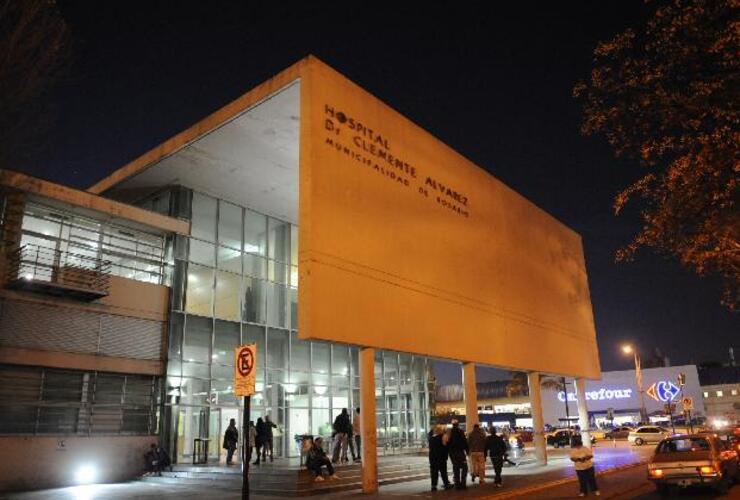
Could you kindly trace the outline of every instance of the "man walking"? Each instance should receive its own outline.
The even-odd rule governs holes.
[[[468,441],[471,465],[471,481],[475,481],[478,476],[480,485],[485,483],[485,466],[486,458],[485,454],[486,434],[484,430],[480,428],[480,426],[477,422],[468,436]]]
[[[238,439],[239,434],[235,424],[235,419],[231,418],[229,424],[224,435],[223,444],[223,448],[227,450],[227,455],[226,462],[227,466],[232,465],[233,456],[235,451],[237,447]]]
[[[347,408],[343,408],[340,413],[335,419],[333,427],[335,434],[335,440],[332,458],[332,463],[338,463],[340,460],[340,450],[341,452],[341,462],[348,462],[347,455],[348,440],[351,430],[351,424]]]
[[[273,455],[273,442],[274,438],[273,433],[273,429],[278,426],[272,422],[269,415],[266,415],[263,423],[264,427],[264,440],[262,450],[262,461],[266,461],[267,452],[269,449],[269,453],[270,461],[272,462],[274,458]]]
[[[507,446],[502,437],[496,434],[496,430],[494,426],[491,429],[491,434],[486,438],[485,455],[490,456],[494,471],[495,476],[494,483],[497,487],[502,487],[502,478],[501,474],[504,461],[507,451]]]
[[[453,478],[456,489],[466,489],[467,476],[468,472],[467,459],[467,455],[469,452],[468,442],[464,432],[460,429],[458,420],[453,420],[448,443],[448,450],[450,459],[453,465]]]
[[[449,489],[453,487],[448,480],[447,470],[448,451],[445,436],[445,428],[441,425],[436,425],[430,433],[429,444],[429,455],[431,482],[431,491],[437,491],[438,480],[441,477],[445,489]]]

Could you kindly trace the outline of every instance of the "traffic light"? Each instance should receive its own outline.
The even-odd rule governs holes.
[[[679,373],[677,379],[677,380],[679,387],[683,387],[685,385],[686,375],[683,373]]]

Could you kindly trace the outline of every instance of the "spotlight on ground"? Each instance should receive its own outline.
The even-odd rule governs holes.
[[[92,483],[96,480],[97,472],[94,466],[88,465],[81,465],[75,472],[75,482],[78,484],[88,484]]]

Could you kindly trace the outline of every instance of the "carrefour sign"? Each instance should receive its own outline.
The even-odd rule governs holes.
[[[603,400],[626,399],[631,397],[633,391],[631,388],[615,389],[600,388],[599,390],[590,391],[586,391],[586,400]],[[577,399],[576,394],[572,392],[568,392],[567,395],[568,401],[576,401]],[[565,402],[565,392],[560,391],[557,396],[560,401]]]

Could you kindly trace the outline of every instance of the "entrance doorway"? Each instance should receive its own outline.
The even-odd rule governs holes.
[[[227,452],[223,447],[223,436],[232,418],[236,421],[236,425],[239,432],[239,440],[238,449],[234,456],[234,462],[239,462],[239,456],[244,436],[241,430],[242,418],[242,410],[238,408],[217,407],[210,409],[209,424],[209,460],[225,463]]]

